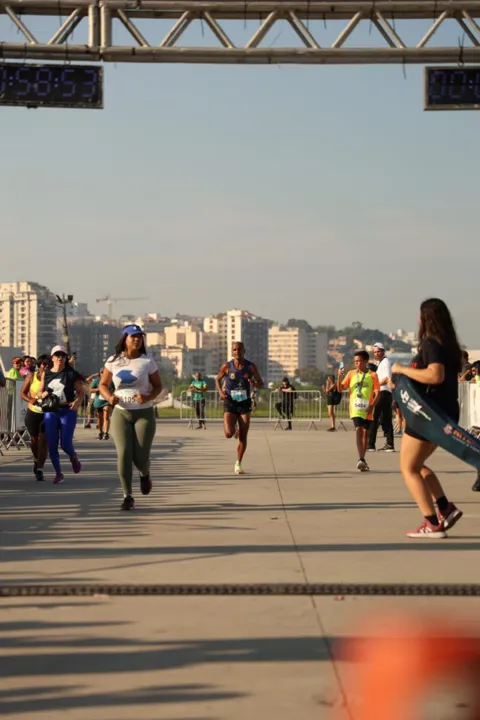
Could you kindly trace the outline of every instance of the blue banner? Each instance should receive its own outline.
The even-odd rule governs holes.
[[[427,396],[421,395],[413,382],[404,376],[394,376],[395,388],[393,392],[394,397],[406,420],[407,427],[419,434],[425,439],[437,445],[466,463],[480,470],[480,440],[466,430],[462,428],[450,418]]]

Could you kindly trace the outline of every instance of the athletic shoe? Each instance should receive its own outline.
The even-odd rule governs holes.
[[[53,481],[53,484],[57,485],[58,484],[62,484],[64,481],[64,475],[60,472],[61,473],[57,473]]]
[[[104,440],[109,440],[110,438],[110,436],[108,432],[104,434]]]
[[[336,432],[336,428],[332,427],[329,428],[325,431],[330,432]]]
[[[450,529],[460,520],[464,513],[456,507],[453,503],[449,503],[447,510],[442,514],[439,510],[437,514],[440,522],[442,522],[446,530]]]
[[[85,429],[91,429],[91,424],[89,423],[85,425],[84,428]]]
[[[395,448],[391,445],[385,444],[385,446],[381,448],[382,451],[391,453],[394,452],[395,452]]]
[[[432,525],[426,518],[423,523],[419,526],[417,530],[408,532],[407,531],[406,535],[411,538],[419,538],[440,539],[444,539],[448,537],[445,531],[445,527],[443,522],[440,522],[438,526]]]
[[[133,510],[135,505],[135,502],[133,497],[129,495],[124,498],[120,508],[122,511],[126,511]]]
[[[74,473],[76,474],[80,473],[82,467],[78,457],[76,454],[71,458],[72,468]]]
[[[369,469],[369,467],[364,459],[359,459],[356,466],[358,471],[363,472],[368,471]]]
[[[44,475],[43,469],[38,469],[38,467],[35,473],[36,479],[36,481],[40,482],[45,480]]]
[[[99,432],[98,437],[99,440],[101,440],[105,437],[104,436],[103,432]]]
[[[376,448],[374,447],[367,447],[367,452],[376,452]]]
[[[235,464],[234,470],[235,474],[244,474],[244,471],[241,466],[241,463],[237,461]]]
[[[150,478],[149,474],[145,476],[140,476],[140,483],[141,493],[144,495],[148,495],[150,492],[152,488],[152,482]]]

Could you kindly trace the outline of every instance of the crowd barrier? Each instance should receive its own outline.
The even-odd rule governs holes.
[[[18,381],[10,379],[6,379],[6,386],[0,389],[0,454],[13,447],[19,449],[22,447],[27,447],[26,443],[29,439],[28,432],[25,427],[25,413],[26,407],[20,396],[21,388],[24,380]]]
[[[274,391],[270,393],[269,406],[269,421],[275,423],[274,430],[278,428],[284,429],[289,422],[296,423],[308,423],[308,429],[317,429],[322,420],[322,396],[319,390],[296,390],[293,392]]]
[[[207,422],[217,422],[223,420],[223,401],[216,391],[207,391],[205,394],[205,405],[204,407],[193,400],[191,391],[183,391],[180,396],[180,419],[188,421],[188,427],[192,427],[201,419]]]
[[[475,429],[480,430],[480,387],[476,383],[461,382],[459,384],[460,426],[466,429]]]

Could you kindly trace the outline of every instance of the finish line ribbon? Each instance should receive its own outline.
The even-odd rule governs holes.
[[[405,418],[407,426],[427,440],[437,445],[456,457],[480,471],[480,440],[449,418],[428,396],[421,395],[412,381],[404,376],[394,376],[395,386],[393,395]]]

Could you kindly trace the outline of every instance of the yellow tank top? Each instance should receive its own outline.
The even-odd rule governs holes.
[[[41,380],[38,379],[36,371],[32,379],[30,387],[29,393],[32,398],[36,397],[37,394],[40,390],[41,384]],[[43,412],[41,408],[34,404],[29,404],[27,408],[33,412],[42,414]]]
[[[358,417],[367,419],[367,409],[371,403],[373,397],[374,387],[373,377],[368,370],[364,373],[357,371],[352,371],[349,384],[350,394],[350,418]]]

